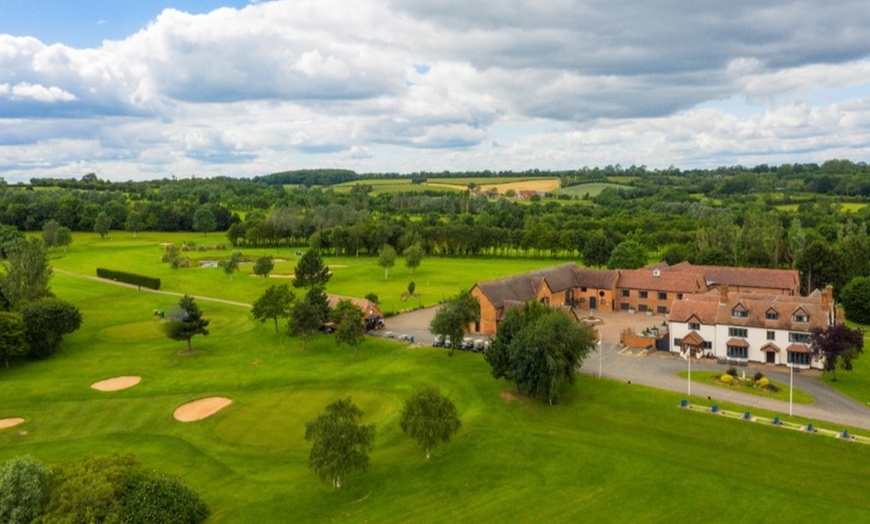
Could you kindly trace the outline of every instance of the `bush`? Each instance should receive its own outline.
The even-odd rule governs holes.
[[[765,387],[764,385],[765,389],[766,389],[771,392],[776,393],[780,391],[780,388],[773,384],[767,384]]]
[[[726,384],[730,384],[732,383],[734,378],[731,374],[727,373],[721,376],[720,379],[721,382]]]
[[[769,385],[769,381],[766,377],[762,376],[757,382],[757,385],[761,387],[765,387]]]
[[[98,277],[114,280],[155,290],[160,288],[161,282],[159,278],[152,277],[102,268],[97,268],[96,272]]]
[[[735,367],[731,367],[725,372],[732,377],[737,377],[738,373]]]
[[[759,371],[760,372],[756,372],[754,376],[754,380],[757,382],[764,378],[765,377],[763,373]]]
[[[0,522],[12,524],[29,523],[41,515],[48,499],[50,472],[42,463],[28,456],[11,459],[5,463],[0,470]]]
[[[377,294],[373,293],[368,293],[365,297],[366,299],[375,304],[379,304],[379,298]]]
[[[209,515],[209,510],[196,492],[180,480],[174,477],[153,472],[142,472],[133,482],[124,497],[123,508],[121,512],[121,521],[127,523],[150,523],[157,522],[188,523],[192,524],[204,521]]]

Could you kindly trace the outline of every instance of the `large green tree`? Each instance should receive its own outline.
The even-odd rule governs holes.
[[[395,263],[397,255],[396,251],[390,244],[386,244],[381,248],[378,260],[378,265],[384,268],[386,280],[388,278],[390,269]]]
[[[270,256],[264,256],[259,258],[254,262],[253,273],[256,275],[260,276],[265,280],[274,268],[274,259]]]
[[[0,522],[7,524],[29,524],[41,516],[49,500],[50,484],[50,470],[37,460],[29,456],[24,456],[9,460],[0,467]]]
[[[102,457],[86,457],[78,461],[60,464],[53,468],[51,496],[43,520],[47,522],[74,522],[78,523],[119,522],[123,508],[123,495],[142,467],[140,462],[131,454],[117,455]]]
[[[42,236],[43,242],[46,248],[51,249],[57,245],[57,241],[56,239],[58,230],[61,226],[57,220],[52,219],[44,223],[42,229]]]
[[[598,268],[607,263],[614,248],[613,242],[601,232],[596,232],[585,239],[581,251],[584,265],[590,267],[594,266]]]
[[[363,310],[349,299],[343,299],[338,301],[335,308],[329,313],[332,320],[336,325],[335,338],[336,346],[344,342],[354,348],[354,354],[358,354],[358,347],[365,335],[364,314]]]
[[[595,346],[592,330],[590,326],[574,321],[564,311],[531,301],[521,306],[508,309],[490,348],[484,356],[490,365],[494,378],[505,378],[514,382],[519,390],[530,396],[547,399],[551,404],[558,400],[561,389],[566,384],[573,383],[576,369]]]
[[[647,261],[647,256],[646,251],[643,246],[636,241],[632,240],[625,240],[616,246],[613,250],[610,257],[607,262],[608,269],[637,269],[646,265]]]
[[[278,322],[278,318],[285,318],[289,317],[295,296],[286,283],[279,285],[273,285],[266,289],[264,293],[253,303],[252,312],[253,317],[261,322],[265,322],[268,319],[273,319],[275,327],[276,333],[279,333]]]
[[[232,275],[239,269],[239,265],[242,259],[242,255],[240,251],[234,251],[228,258],[221,261],[220,264],[224,271],[226,275],[232,279]]]
[[[840,299],[845,310],[846,318],[854,322],[867,325],[870,324],[870,277],[856,277],[845,286],[840,293]]]
[[[23,318],[17,313],[12,312],[0,311],[0,357],[4,360],[6,367],[9,367],[9,359],[26,356],[29,349],[26,336],[26,327]]]
[[[824,328],[814,328],[811,332],[809,347],[817,358],[822,358],[825,371],[831,372],[832,380],[836,381],[836,370],[838,366],[847,371],[853,370],[852,361],[857,359],[863,352],[863,332],[859,329],[853,329],[843,324],[836,323]]]
[[[430,323],[429,329],[434,334],[450,338],[451,343],[449,355],[453,355],[456,347],[460,344],[469,325],[480,320],[480,305],[477,299],[468,291],[464,291],[447,300],[438,310]]]
[[[133,233],[134,238],[136,238],[139,231],[143,229],[144,225],[144,221],[140,212],[136,210],[131,210],[128,214],[125,223],[125,230]]]
[[[457,432],[461,426],[456,407],[450,399],[440,394],[434,387],[428,386],[416,390],[406,401],[400,415],[400,426],[402,430],[424,448],[426,460],[430,459],[432,450],[441,442],[448,442],[453,434]]]
[[[99,234],[101,239],[105,237],[108,233],[112,225],[112,221],[108,214],[104,211],[101,211],[97,216],[94,223],[94,231]]]
[[[194,298],[186,294],[178,303],[178,310],[171,315],[167,320],[166,324],[167,336],[174,340],[182,340],[187,341],[187,352],[192,353],[191,338],[196,335],[208,335],[209,331],[206,329],[210,322],[209,320],[202,318],[202,312],[196,303]]]
[[[299,288],[309,288],[316,285],[325,286],[332,276],[327,266],[325,266],[318,250],[310,249],[299,259],[294,271],[293,286]]]
[[[202,232],[204,236],[209,232],[217,230],[217,222],[213,211],[210,205],[204,204],[197,208],[193,216],[193,227],[195,231]]]
[[[331,478],[334,488],[340,489],[343,476],[355,470],[366,470],[369,463],[368,453],[372,450],[375,434],[375,425],[360,425],[363,412],[348,398],[336,401],[326,406],[325,413],[306,423],[305,439],[313,443],[307,465],[324,481]]]
[[[36,238],[30,238],[22,242],[16,243],[8,253],[5,265],[5,272],[0,283],[0,291],[4,296],[7,303],[14,307],[23,302],[34,300],[52,295],[49,286],[49,281],[52,275],[52,270],[42,241]]]
[[[405,258],[405,263],[411,274],[419,267],[423,259],[425,252],[423,247],[418,241],[404,250],[403,254]]]
[[[307,295],[293,305],[288,324],[288,332],[290,336],[301,336],[303,339],[303,351],[307,351],[307,343],[310,336],[319,330],[327,318],[321,306],[311,299],[314,297]]]
[[[81,326],[82,320],[80,311],[71,303],[55,298],[45,298],[24,303],[20,306],[19,311],[25,325],[27,342],[29,347],[29,356],[33,358],[46,358],[54,354],[60,347],[64,335],[74,332]]]
[[[24,241],[25,238],[24,234],[15,227],[10,225],[0,224],[0,259],[6,258],[14,245]]]

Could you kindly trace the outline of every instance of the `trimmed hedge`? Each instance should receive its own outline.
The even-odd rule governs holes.
[[[142,287],[153,289],[159,289],[161,284],[160,279],[152,277],[102,268],[97,268],[96,272],[98,277],[114,280]]]

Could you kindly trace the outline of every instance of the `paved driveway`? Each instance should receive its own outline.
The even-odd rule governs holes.
[[[619,344],[621,332],[629,327],[640,333],[645,328],[660,327],[665,317],[659,315],[627,314],[595,311],[594,316],[600,320],[596,325],[603,341],[601,353],[595,352],[589,356],[580,369],[582,373],[598,376],[599,366],[604,377],[683,393],[687,393],[687,380],[676,375],[687,368],[687,361],[675,354],[664,352],[645,353],[625,349]],[[793,414],[798,416],[861,428],[870,429],[870,408],[842,395],[822,382],[817,371],[806,371],[794,375],[795,385],[815,398],[814,404],[793,404]],[[414,336],[416,344],[431,345],[433,338],[427,327],[439,307],[435,306],[398,315],[385,320],[385,329],[375,333],[382,337],[388,330],[397,337],[401,335]],[[707,397],[712,401],[724,401],[785,414],[789,413],[788,402],[770,399],[704,384],[692,383],[692,395]],[[789,383],[788,368],[754,363],[738,370],[752,376],[759,370],[779,382]],[[692,362],[692,370],[725,372],[728,366],[705,360]]]

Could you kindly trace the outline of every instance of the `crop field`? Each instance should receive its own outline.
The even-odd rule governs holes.
[[[582,184],[560,189],[555,193],[560,194],[567,194],[577,196],[583,196],[587,194],[591,197],[598,196],[605,188],[624,189],[630,189],[630,186],[611,183],[585,183],[587,184]]]
[[[177,475],[199,492],[213,512],[210,522],[490,522],[599,520],[636,522],[752,520],[861,522],[870,519],[865,493],[870,487],[870,446],[680,409],[682,395],[581,375],[555,407],[522,396],[506,381],[493,379],[482,355],[461,352],[449,358],[444,350],[367,337],[358,356],[326,335],[314,336],[304,352],[300,340],[275,333],[272,323],[255,323],[246,307],[198,300],[211,334],[193,338],[194,354],[184,354],[185,343],[167,339],[152,311],[171,309],[178,297],[131,289],[60,272],[92,274],[99,265],[162,277],[163,289],[250,302],[271,282],[250,276],[249,265],[229,280],[220,269],[193,268],[174,271],[160,261],[161,243],[189,240],[208,245],[226,240],[220,235],[111,233],[109,239],[77,234],[67,252],[53,251],[53,292],[82,310],[83,328],[66,338],[59,354],[45,361],[19,362],[0,370],[0,418],[24,417],[24,424],[0,431],[0,462],[26,453],[49,463],[117,452],[132,452],[148,466]],[[395,298],[413,278],[424,302],[469,287],[471,282],[552,264],[551,260],[425,260],[412,278],[399,260],[386,281],[374,258],[327,259],[334,269],[329,292],[358,296],[370,291]],[[368,471],[347,475],[340,491],[321,481],[306,466],[310,444],[304,440],[304,426],[330,402],[349,396],[364,410],[363,423],[376,425],[377,433]],[[421,385],[433,385],[456,403],[463,426],[453,440],[436,448],[431,461],[398,427],[402,402]],[[228,397],[233,403],[205,420],[183,423],[172,418],[176,406],[208,396]],[[117,392],[94,391],[89,385],[109,377],[141,376],[139,385]],[[277,273],[290,274],[296,264],[290,250],[280,249]],[[214,258],[228,252],[209,251],[190,254]],[[739,406],[723,403],[722,409],[740,410]]]
[[[349,191],[356,185],[371,185],[373,194],[408,192],[441,191],[464,191],[466,187],[451,186],[447,185],[423,183],[424,184],[412,184],[410,178],[400,179],[392,178],[394,179],[368,179],[343,183],[330,186],[337,192],[344,192]]]

